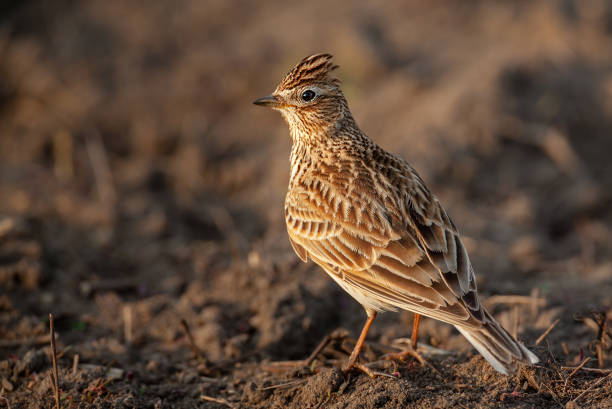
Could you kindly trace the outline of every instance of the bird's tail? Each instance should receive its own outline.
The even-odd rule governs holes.
[[[483,324],[479,328],[455,326],[498,372],[508,375],[515,372],[521,362],[529,364],[533,364],[539,361],[538,357],[513,337],[485,310],[483,320]]]

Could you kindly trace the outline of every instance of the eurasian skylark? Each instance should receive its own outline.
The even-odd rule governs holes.
[[[519,362],[536,363],[538,358],[510,335],[483,306],[478,297],[474,272],[467,253],[455,226],[436,197],[431,193],[417,173],[408,163],[377,146],[355,123],[340,87],[339,80],[330,74],[336,67],[328,53],[306,57],[286,75],[272,95],[258,99],[253,103],[279,110],[289,126],[292,140],[290,181],[285,203],[285,215],[290,241],[295,251],[304,262],[311,259],[365,308],[368,318],[346,367],[350,369],[355,364],[368,330],[378,312],[403,309],[416,313],[414,332],[418,327],[419,314],[454,325],[497,371],[506,374],[516,371]]]

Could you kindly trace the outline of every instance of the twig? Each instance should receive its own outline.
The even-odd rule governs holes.
[[[569,350],[566,343],[564,342],[562,342],[561,345],[563,351],[566,356],[569,355]]]
[[[133,320],[132,305],[127,304],[123,307],[122,311],[124,327],[124,339],[127,344],[131,344],[133,340]]]
[[[328,333],[321,341],[309,356],[309,357],[304,360],[294,361],[285,361],[275,362],[265,365],[264,366],[264,370],[269,370],[273,372],[289,370],[291,368],[308,367],[312,370],[312,365],[319,354],[332,340],[341,339],[347,335],[338,331],[333,331],[332,333]],[[214,367],[217,367],[221,364],[218,364]]]
[[[76,373],[78,369],[79,359],[79,354],[75,354],[73,357],[73,361],[72,372],[74,374]]]
[[[206,401],[213,402],[225,405],[233,409],[236,407],[225,399],[221,398],[217,398],[205,395],[201,395],[200,398],[201,400]]]
[[[332,339],[331,334],[327,334],[313,351],[310,355],[304,362],[304,366],[310,367],[315,360],[318,355],[329,343]]]
[[[603,354],[602,342],[598,342],[597,346],[596,347],[598,362],[599,369],[604,367]]]
[[[264,369],[272,372],[282,372],[292,368],[307,367],[313,370],[312,365],[317,357],[331,341],[341,340],[347,338],[348,334],[345,330],[337,329],[326,335],[320,342],[307,359],[296,361],[280,361],[267,364],[263,366]]]
[[[603,368],[604,364],[603,347],[606,342],[605,338],[607,334],[607,313],[604,311],[591,311],[590,316],[585,318],[592,320],[596,327],[597,331],[596,347],[596,351],[598,362],[599,368]],[[588,319],[583,319],[583,321],[586,325],[590,327]]]
[[[598,348],[597,346],[598,360],[599,368],[603,368],[604,364],[603,355],[603,350],[605,343],[605,335],[610,332],[607,329],[607,313],[603,313],[601,323],[600,332],[598,335]]]
[[[304,362],[304,366],[310,367],[312,363],[316,358],[321,351],[332,341],[338,340],[348,337],[348,332],[341,330],[334,330],[334,331],[326,335],[316,348]]]
[[[376,371],[372,371],[369,367],[363,364],[359,363],[355,363],[353,368],[356,368],[360,370],[365,373],[365,374],[371,378],[374,378],[378,376],[386,377],[394,379],[397,379],[397,377],[392,375],[381,372]]]
[[[570,402],[573,402],[575,404],[578,400],[579,399],[583,396],[589,391],[601,383],[612,375],[612,373],[610,373],[606,376],[601,378],[595,382],[588,388],[585,390],[579,395]]]
[[[61,359],[65,354],[72,350],[72,346],[70,345],[66,347],[61,351],[57,354],[57,359]],[[56,340],[57,340],[57,335],[55,336]]]
[[[591,360],[591,358],[589,357],[587,357],[570,373],[566,380],[566,382],[578,372],[579,370],[583,368],[585,364]]]
[[[612,373],[612,368],[602,368],[604,369],[599,368],[581,367],[583,368],[578,368],[580,369],[587,372],[590,372],[602,374],[607,374]],[[566,370],[573,370],[577,369],[577,367],[565,367],[563,366],[559,369]]]
[[[54,325],[54,317],[50,312],[49,317],[50,335],[51,353],[52,357],[53,373],[53,381],[56,404],[57,409],[60,409],[59,384],[59,376],[57,367],[56,356],[55,332]]]
[[[190,328],[186,320],[185,319],[181,319],[181,325],[183,328],[186,334],[192,351],[195,355],[198,361],[201,363],[205,364],[205,361],[201,351],[196,344],[194,339],[190,330]]]
[[[556,319],[547,329],[536,341],[535,343],[536,347],[540,342],[542,342],[546,336],[550,333],[555,326],[559,323],[560,319]]]

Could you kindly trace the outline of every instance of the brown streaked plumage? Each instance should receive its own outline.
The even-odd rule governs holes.
[[[328,53],[306,57],[283,79],[271,96],[258,99],[255,103],[279,110],[289,125],[292,141],[290,182],[285,204],[285,215],[290,241],[298,256],[304,261],[311,259],[320,266],[345,290],[363,305],[369,318],[360,338],[361,342],[377,312],[404,309],[454,325],[500,373],[513,373],[520,362],[535,363],[539,359],[510,335],[483,307],[478,297],[473,268],[458,231],[438,200],[429,190],[414,169],[405,161],[383,150],[358,128],[350,112],[338,80],[330,74],[337,67]],[[349,360],[349,367],[353,365],[362,346],[359,342]]]

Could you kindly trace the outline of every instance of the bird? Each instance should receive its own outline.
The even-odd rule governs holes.
[[[312,260],[365,309],[367,319],[355,346],[343,370],[348,371],[355,368],[368,331],[377,314],[388,311],[406,310],[414,313],[413,344],[420,317],[425,316],[453,325],[498,372],[508,375],[516,372],[520,365],[538,363],[538,357],[506,331],[483,306],[478,294],[474,270],[458,230],[438,199],[427,187],[415,169],[405,160],[381,148],[359,128],[350,111],[339,80],[333,73],[338,67],[329,53],[322,53],[305,57],[283,78],[271,95],[257,99],[252,103],[279,111],[289,127],[291,142],[289,183],[284,206],[284,214],[290,243],[298,257],[305,262]]]

